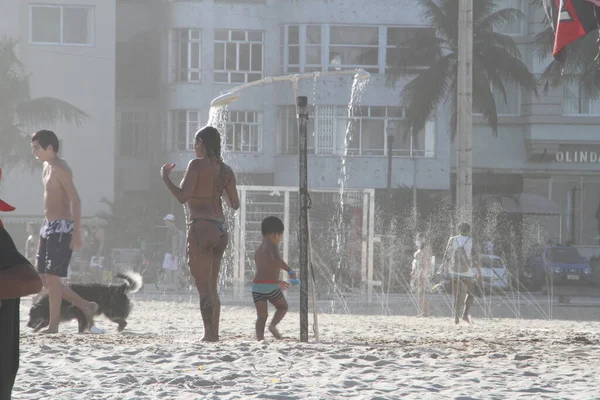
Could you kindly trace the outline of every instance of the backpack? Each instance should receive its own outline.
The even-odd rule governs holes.
[[[471,238],[470,237],[466,239],[462,246],[457,247],[452,256],[450,268],[451,272],[458,273],[466,273],[470,271],[471,267],[471,262],[467,255],[466,251],[464,247]]]

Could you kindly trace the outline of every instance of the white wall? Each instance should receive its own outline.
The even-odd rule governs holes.
[[[55,97],[77,106],[89,115],[81,127],[61,123],[28,127],[32,131],[44,128],[54,130],[63,144],[60,153],[67,161],[73,170],[75,180],[82,202],[84,216],[93,216],[101,205],[97,202],[103,196],[114,198],[115,97],[114,93],[115,73],[115,0],[38,0],[34,1],[20,1],[20,7],[8,7],[3,3],[0,19],[1,26],[5,27],[4,20],[19,22],[10,33],[20,39],[19,56],[31,77],[32,97]],[[94,44],[89,46],[47,45],[31,44],[29,39],[30,19],[30,4],[90,5],[94,7]],[[41,170],[32,173],[13,174],[6,176],[2,191],[4,197],[11,200],[18,208],[12,216],[39,216],[43,214],[43,189],[41,183]]]

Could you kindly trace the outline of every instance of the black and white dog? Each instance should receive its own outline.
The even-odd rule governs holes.
[[[137,292],[142,286],[142,278],[140,274],[133,272],[126,272],[115,275],[125,281],[121,284],[102,284],[98,283],[80,284],[68,284],[71,289],[85,300],[97,303],[99,307],[96,315],[104,314],[109,319],[118,324],[118,332],[122,331],[128,325],[126,320],[130,313],[132,306],[128,294]],[[48,295],[45,295],[35,304],[30,308],[28,327],[33,328],[35,332],[49,325],[49,300]],[[77,318],[80,333],[85,332],[87,325],[87,319],[82,311],[69,302],[63,299],[60,314],[61,321],[69,321]]]

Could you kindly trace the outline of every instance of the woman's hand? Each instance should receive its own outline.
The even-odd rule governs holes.
[[[161,168],[161,176],[163,180],[169,177],[170,174],[176,165],[177,164],[172,164],[166,163],[168,164],[164,164]]]

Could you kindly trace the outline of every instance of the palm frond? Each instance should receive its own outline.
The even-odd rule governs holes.
[[[600,97],[600,70],[598,65],[591,65],[580,75],[579,83],[581,87],[584,98],[591,99],[596,99]]]
[[[485,70],[488,76],[496,75],[504,82],[515,84],[518,88],[523,88],[530,91],[536,96],[538,96],[537,87],[537,82],[534,76],[520,59],[512,56],[504,49],[495,45],[494,47],[480,49],[478,53],[478,60]]]
[[[555,35],[551,25],[542,31],[536,34],[533,39],[534,49],[534,54],[540,62],[545,60],[553,54]]]
[[[458,10],[456,7],[456,18],[453,19],[451,15],[447,15],[446,11],[450,8],[448,3],[455,2],[458,4],[455,0],[441,0],[442,4],[441,7],[435,0],[420,0],[420,5],[424,8],[423,12],[424,22],[426,22],[430,25],[435,27],[439,36],[447,40],[456,42],[457,36],[457,27],[456,23],[458,15]]]
[[[0,167],[7,170],[19,166],[31,169],[42,166],[40,165],[31,154],[30,142],[28,136],[17,126],[8,124],[0,129],[0,136],[2,139],[2,146],[0,146]]]
[[[574,76],[583,77],[589,76],[590,72],[600,68],[596,58],[599,51],[598,40],[595,35],[587,35],[570,44],[568,48],[564,51],[568,52],[561,66],[556,60],[551,61],[540,76],[539,82],[543,87],[544,93],[548,93],[550,89],[556,88],[560,86],[567,77],[569,79]]]
[[[497,109],[494,96],[492,92],[490,82],[484,73],[482,69],[474,68],[473,73],[473,102],[477,111],[481,112],[486,119],[488,123],[492,128],[492,134],[497,137],[498,129],[498,122]],[[505,101],[507,100],[504,86],[500,81],[500,87],[494,85],[494,89],[498,88],[503,92]]]
[[[22,63],[18,58],[15,50],[18,43],[18,40],[5,35],[0,38],[0,77],[5,78],[11,78],[15,76],[23,75],[24,67]]]
[[[480,25],[482,20],[488,16],[493,13],[496,8],[496,0],[473,0],[473,27]],[[458,2],[456,6],[458,10]]]
[[[52,123],[58,120],[74,124],[80,128],[84,119],[88,117],[86,113],[80,109],[64,101],[58,99],[47,97],[41,97],[24,102],[18,105],[16,109],[17,119],[21,125],[44,125]]]
[[[395,48],[388,49],[388,57],[390,66],[386,71],[386,81],[388,85],[393,85],[402,77],[409,73],[413,73],[418,69],[430,66],[443,55],[442,47],[445,42],[443,39],[424,35],[420,35],[402,43],[401,45]]]
[[[507,35],[496,32],[478,32],[473,44],[473,49],[474,53],[480,52],[483,49],[487,49],[495,46],[503,49],[512,57],[521,59],[521,53],[513,38]]]
[[[406,114],[409,132],[415,134],[424,128],[426,122],[439,103],[445,98],[451,79],[449,73],[456,61],[454,53],[441,58],[436,63],[426,70],[422,71],[411,81],[404,87],[401,93],[402,104],[406,107]]]
[[[488,15],[482,15],[482,19],[476,23],[474,20],[473,30],[480,32],[492,31],[496,28],[500,28],[507,23],[515,22],[519,22],[523,21],[526,17],[524,13],[518,9],[510,8],[505,8],[494,12]]]
[[[554,60],[544,69],[538,80],[543,89],[543,94],[548,94],[551,89],[556,88],[562,85],[564,79],[563,72],[563,68],[558,61]]]

